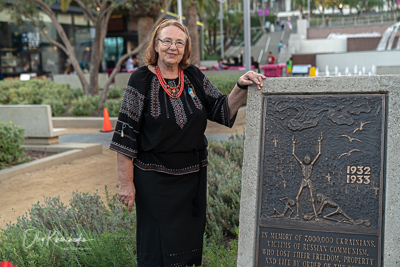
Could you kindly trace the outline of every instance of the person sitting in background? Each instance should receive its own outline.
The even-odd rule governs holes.
[[[221,58],[218,62],[218,70],[223,70],[224,68],[224,60],[222,59]]]
[[[115,58],[115,56],[111,56],[110,60],[107,62],[107,69],[114,69],[116,65]]]
[[[26,62],[24,66],[23,65],[23,70],[24,72],[28,72],[30,70],[30,66],[29,62]]]
[[[260,69],[259,62],[255,61],[253,55],[251,58],[251,65],[254,66],[255,70],[256,68],[259,74],[260,73]]]
[[[233,58],[234,62],[234,65],[232,66],[240,66],[240,62],[239,57],[235,57]]]
[[[64,74],[69,74],[67,75],[75,74],[75,72],[74,68],[72,64],[69,64],[65,71],[64,70]]]
[[[235,66],[235,64],[233,60],[233,58],[228,58],[225,64],[225,65],[229,67],[230,66]]]
[[[133,59],[132,65],[133,63],[133,68],[138,68],[139,66],[139,60],[137,56],[138,55],[134,55],[132,59]]]

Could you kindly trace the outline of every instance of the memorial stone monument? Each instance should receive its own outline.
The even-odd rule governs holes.
[[[271,78],[264,81],[264,88],[260,91],[250,87],[247,106],[244,157],[242,182],[239,239],[238,266],[264,266],[341,267],[366,266],[400,266],[400,196],[399,192],[400,154],[400,75],[395,75],[381,76],[356,76],[289,78]]]

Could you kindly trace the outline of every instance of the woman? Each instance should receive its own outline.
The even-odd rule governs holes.
[[[264,76],[250,71],[240,77],[237,84],[228,96],[222,95],[198,68],[188,63],[191,52],[191,43],[187,27],[175,20],[165,20],[154,31],[146,52],[144,61],[147,65],[136,70],[131,76],[126,88],[110,149],[117,151],[118,173],[119,186],[117,198],[131,210],[136,201],[137,225],[137,254],[138,266],[174,266],[201,265],[206,206],[207,141],[204,134],[208,118],[232,128],[237,112],[247,94],[247,86],[256,83],[260,90]]]

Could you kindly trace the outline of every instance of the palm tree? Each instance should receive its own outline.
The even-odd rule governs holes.
[[[186,20],[185,21],[188,28],[192,43],[192,52],[191,57],[190,59],[192,64],[199,66],[200,64],[200,48],[198,31],[197,22],[197,10],[196,1],[194,0],[188,0],[190,1],[185,1],[185,2],[187,6],[185,9],[186,10],[185,15]],[[200,2],[204,2],[202,1],[197,1]]]
[[[159,16],[162,5],[164,1],[160,0],[136,0],[132,5],[130,9],[130,17],[137,18],[138,22],[138,44],[142,44],[148,41],[146,39],[151,33],[152,29],[154,25],[155,19]],[[145,45],[139,52],[139,65],[143,65],[143,58],[145,50]]]

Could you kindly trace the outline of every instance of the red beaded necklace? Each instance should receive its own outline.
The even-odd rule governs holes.
[[[183,71],[180,69],[178,69],[178,85],[174,87],[168,85],[165,81],[158,66],[156,66],[155,69],[156,74],[159,81],[162,87],[167,94],[172,98],[178,98],[181,94],[183,92],[184,84]]]

